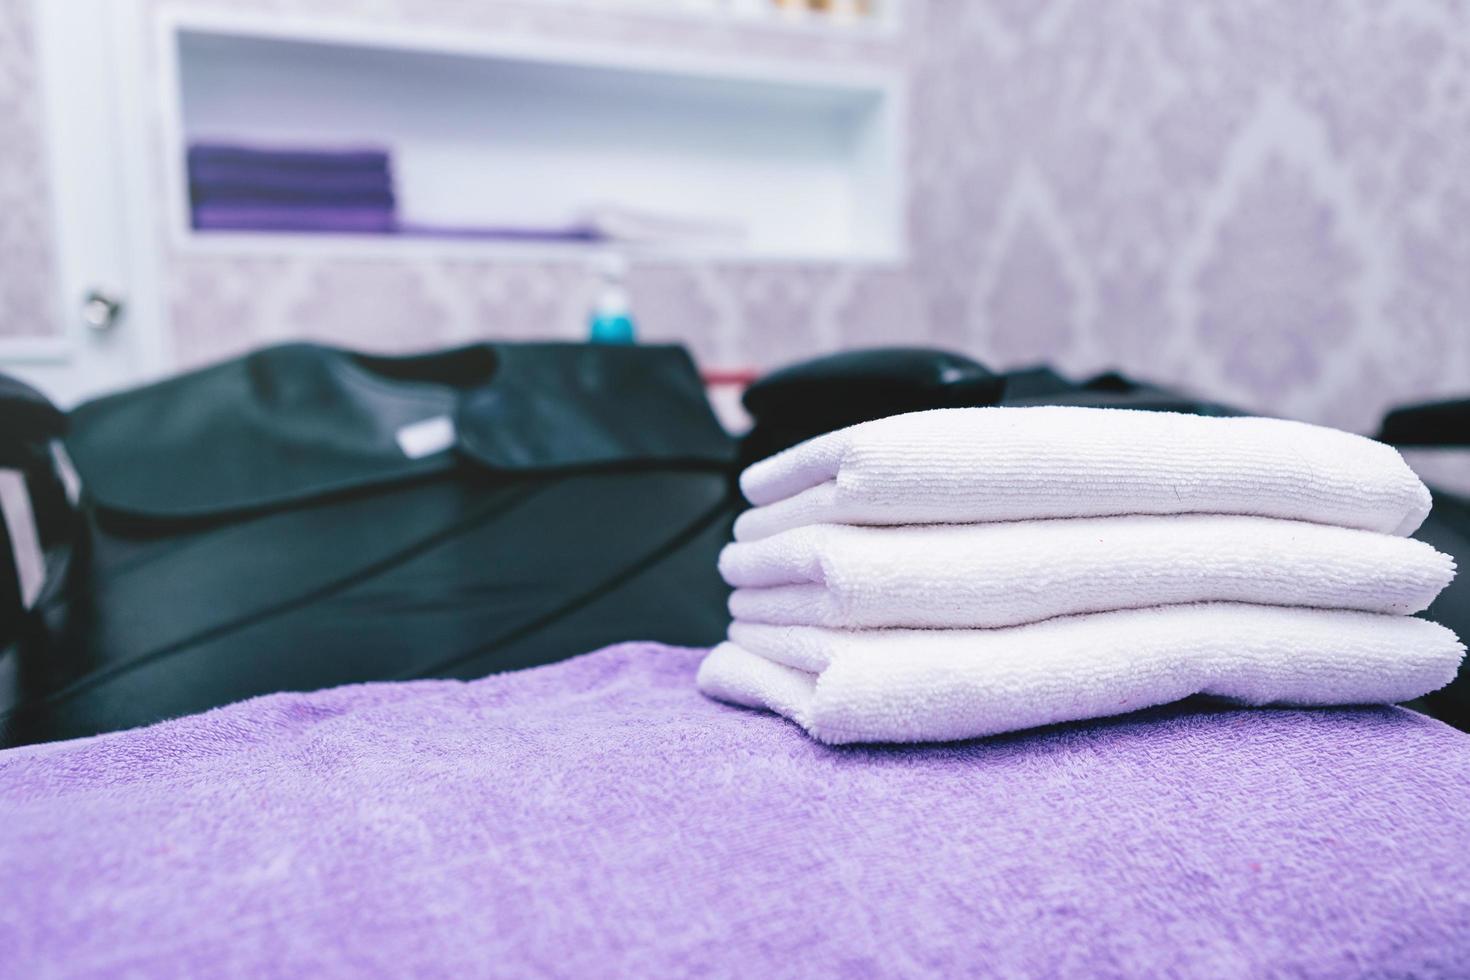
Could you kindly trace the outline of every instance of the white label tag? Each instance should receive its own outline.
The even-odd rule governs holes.
[[[76,471],[62,443],[58,440],[51,440],[50,449],[53,461],[57,474],[63,485],[64,491],[69,502],[75,507],[79,502],[82,490],[80,476]]]
[[[448,416],[441,415],[401,427],[396,434],[396,440],[403,453],[410,459],[417,459],[445,451],[453,447],[456,441],[456,432],[453,420]]]

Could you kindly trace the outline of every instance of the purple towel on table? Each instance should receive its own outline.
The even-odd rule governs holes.
[[[296,974],[640,976],[713,975],[1450,976],[1470,961],[1470,737],[1405,709],[1245,710],[1182,705],[1104,722],[941,746],[829,749],[808,739],[788,721],[707,701],[693,687],[701,652],[631,643],[544,668],[471,682],[390,683],[266,697],[145,729],[0,753],[0,958],[11,975],[150,976]]]

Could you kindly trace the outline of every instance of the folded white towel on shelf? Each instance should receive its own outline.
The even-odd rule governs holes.
[[[736,619],[750,622],[844,628],[897,627],[932,628],[1004,627],[1072,614],[1196,602],[1225,601],[1405,614],[1422,611],[1454,576],[1453,559],[1414,539],[1303,522],[1252,517],[1187,515],[1022,521],[990,524],[881,527],[814,525],[749,542],[727,544],[719,559],[719,571],[731,586],[730,611]]]
[[[826,743],[942,741],[995,734],[1053,723],[1119,714],[1199,693],[1249,704],[1314,705],[1397,702],[1423,695],[1448,683],[1455,675],[1465,649],[1450,630],[1422,619],[1357,612],[1216,603],[1097,613],[996,630],[841,630],[734,623],[730,641],[712,650],[700,668],[697,684],[706,695],[735,704],[773,710],[800,724],[815,738]]]
[[[818,437],[747,468],[740,487],[755,507],[737,519],[735,537],[751,541],[794,527],[820,523],[869,524],[960,523],[1133,514],[1213,513],[1282,518],[1402,535],[1415,530],[1430,510],[1429,492],[1393,448],[1360,436],[1298,422],[1260,418],[1219,418],[1155,412],[1067,407],[944,409],[883,418]]]

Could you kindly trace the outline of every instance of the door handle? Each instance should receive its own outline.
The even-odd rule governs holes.
[[[85,295],[81,312],[83,323],[92,331],[99,333],[109,332],[117,323],[121,317],[124,309],[124,302],[120,297],[101,289],[94,288]]]

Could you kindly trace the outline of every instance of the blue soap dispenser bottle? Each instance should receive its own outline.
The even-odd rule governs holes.
[[[597,294],[589,318],[589,341],[595,343],[630,344],[636,341],[635,327],[631,312],[629,296],[626,286],[627,263],[621,254],[609,252],[598,256],[593,266],[597,280]]]

